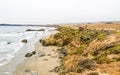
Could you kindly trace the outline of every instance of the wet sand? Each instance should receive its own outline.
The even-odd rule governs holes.
[[[26,53],[31,51],[34,50],[35,45],[34,44],[38,41],[39,37],[34,37],[34,40],[33,38],[28,40],[29,41],[25,44],[23,46],[19,51],[14,54],[14,58],[8,63],[0,67],[0,75],[12,75],[14,70],[16,69],[17,65],[25,60],[27,58],[24,57]]]
[[[46,35],[42,35],[36,36],[28,40],[29,41],[25,44],[24,45],[19,51],[14,54],[15,57],[8,63],[0,67],[0,75],[27,75],[25,74],[18,74],[19,70],[21,73],[21,68],[20,67],[24,66],[22,65],[24,62],[24,65],[29,65],[27,66],[32,65],[33,65],[33,64],[36,60],[38,58],[34,57],[27,58],[26,59],[25,54],[31,52],[35,50],[38,50],[39,47],[37,46],[40,46],[40,43],[36,43],[38,44],[35,43],[39,41],[39,39],[47,37],[51,34],[57,33],[55,32],[57,31],[54,31],[50,32],[50,33]],[[29,62],[28,61],[32,62],[34,62],[30,64],[30,62],[29,64],[25,62]],[[44,65],[43,63],[42,67],[42,69]],[[36,68],[35,66],[34,68]],[[32,60],[34,61],[31,61]],[[53,61],[54,63],[54,60]]]
[[[53,46],[49,46],[47,47],[43,46],[39,43],[37,43],[35,49],[35,50],[37,53],[41,52],[45,54],[44,56],[39,56],[39,54],[35,54],[34,56],[30,57],[28,57],[25,61],[20,64],[19,65],[15,71],[13,75],[59,75],[57,73],[51,72],[49,72],[57,66],[59,66],[58,59],[57,55],[58,57],[58,55],[56,51],[58,48],[58,47]]]

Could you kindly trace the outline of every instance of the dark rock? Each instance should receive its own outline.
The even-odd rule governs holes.
[[[42,39],[40,39],[39,42],[42,43]]]
[[[62,59],[66,56],[63,54],[59,54],[58,57],[60,59]]]
[[[45,29],[41,29],[37,30],[33,29],[28,29],[25,31],[45,31]]]
[[[30,69],[27,69],[24,71],[30,73],[31,72]]]
[[[51,56],[51,54],[47,54],[47,56]]]
[[[28,29],[25,31],[34,31],[32,29]]]
[[[64,48],[61,48],[61,54],[64,54],[65,57],[67,54]]]
[[[33,51],[32,54],[35,55],[36,53],[36,51]]]
[[[24,56],[27,57],[31,57],[33,55],[30,53],[28,53]]]
[[[39,31],[45,31],[45,29],[39,29]]]
[[[8,43],[7,41],[7,44],[11,44],[10,40]]]
[[[59,59],[63,59],[67,54],[64,48],[62,48],[58,50],[59,54],[58,57]]]
[[[58,73],[60,71],[60,67],[58,66],[59,67],[55,67],[54,72]]]
[[[20,42],[27,43],[27,39],[24,39]]]
[[[53,69],[49,71],[52,72],[58,73],[60,71],[60,67],[58,66]]]

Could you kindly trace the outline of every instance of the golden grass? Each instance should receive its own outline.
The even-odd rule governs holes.
[[[96,24],[92,24],[88,25],[88,28],[93,29],[100,29],[113,30],[120,30],[120,23],[113,23],[109,24],[103,23],[94,23]]]
[[[92,74],[91,71],[96,71],[94,74],[101,74],[101,72],[103,72],[111,74],[111,72],[108,72],[113,69],[110,67],[108,65],[112,63],[116,63],[120,62],[120,57],[119,59],[120,51],[120,32],[115,31],[118,30],[120,25],[119,24],[114,26],[113,24],[103,24],[101,25],[91,25],[87,27],[91,29],[89,29],[83,30],[85,31],[81,31],[76,27],[59,27],[58,30],[60,32],[54,35],[53,35],[46,39],[43,39],[43,46],[44,44],[48,46],[49,45],[61,46],[63,48],[60,50],[64,51],[65,55],[65,56],[62,60],[61,69],[65,70],[64,71],[64,73],[60,73],[60,75],[64,74],[73,75],[83,74],[87,75]],[[120,70],[120,66],[119,69],[117,66],[117,69],[114,69],[113,70],[113,71],[115,74],[116,75],[120,74],[120,71],[118,72],[116,71]],[[101,69],[103,68],[99,66],[102,64],[107,66],[106,68],[107,68],[111,69],[108,71],[105,71],[108,69]],[[113,28],[116,30],[107,29],[109,30],[96,30],[96,28],[102,28],[100,29],[107,28]],[[100,71],[97,71],[98,70],[96,69],[100,69]],[[113,68],[116,68],[115,67],[114,65]],[[87,73],[87,74],[85,73],[86,71]]]

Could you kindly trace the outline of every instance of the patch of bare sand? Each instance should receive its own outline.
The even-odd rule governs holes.
[[[35,52],[36,50],[37,54],[33,56],[26,59],[25,61],[18,65],[17,69],[15,70],[14,75],[59,75],[57,73],[51,72],[49,71],[55,68],[57,66],[59,66],[58,59],[57,55],[58,57],[58,55],[56,51],[58,48],[59,47],[51,46],[44,47],[46,46],[41,46],[40,42],[39,44],[38,42],[36,45]],[[41,57],[40,57],[38,53],[40,52],[42,52],[46,55]]]

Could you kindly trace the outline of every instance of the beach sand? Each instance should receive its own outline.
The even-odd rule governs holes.
[[[36,43],[35,47],[35,51],[38,53],[34,55],[35,56],[29,57],[20,64],[18,66],[13,74],[14,75],[59,75],[57,73],[51,72],[49,71],[55,68],[57,66],[59,66],[58,59],[57,55],[58,57],[58,55],[56,51],[58,48],[59,47],[51,46],[46,46],[48,47],[42,46],[39,42],[37,43]],[[41,56],[43,57],[39,56],[39,54],[37,54],[41,52],[45,54],[45,56]]]
[[[51,31],[50,33],[46,35],[46,33],[45,33],[42,35],[36,36],[28,40],[28,42],[24,44],[22,48],[17,52],[14,54],[14,58],[9,62],[6,64],[0,67],[0,75],[31,75],[31,74],[26,72],[26,74],[24,70],[28,69],[32,71],[32,72],[34,71],[39,73],[36,75],[55,75],[57,74],[47,71],[51,69],[52,69],[58,65],[57,60],[57,58],[51,58],[51,57],[53,54],[53,56],[57,54],[51,49],[57,49],[57,47],[44,47],[38,42],[39,40],[40,39],[48,37],[50,34],[54,34],[57,32],[55,31]],[[38,52],[41,51],[43,51],[46,55],[46,56],[42,57],[39,57],[37,54],[31,57],[27,58],[25,56],[26,53],[30,53],[30,52],[34,51],[34,50]],[[47,55],[48,52],[49,54],[50,52],[51,56],[47,56]],[[49,59],[48,60],[48,61],[45,60]],[[50,73],[52,74],[47,74]],[[32,75],[34,75],[33,73]]]

